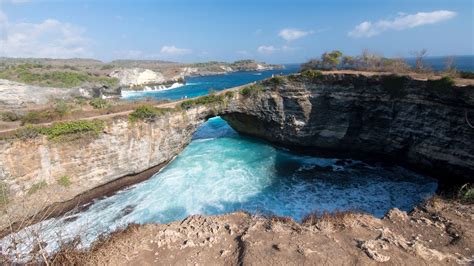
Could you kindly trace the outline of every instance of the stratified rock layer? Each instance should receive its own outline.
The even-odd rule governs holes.
[[[474,128],[469,124],[474,122],[474,88],[470,86],[461,87],[451,86],[441,81],[436,82],[389,76],[369,76],[349,74],[330,74],[310,79],[298,76],[267,81],[263,92],[259,89],[235,102],[229,108],[223,118],[237,131],[261,138],[279,144],[318,154],[342,157],[385,159],[425,171],[438,178],[461,182],[474,180]]]

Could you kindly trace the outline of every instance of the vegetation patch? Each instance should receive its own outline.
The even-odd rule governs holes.
[[[28,63],[19,65],[9,66],[1,70],[0,71],[0,78],[5,79],[12,80],[28,84],[52,87],[61,87],[68,88],[75,87],[87,82],[94,83],[98,83],[111,86],[118,84],[118,79],[105,76],[97,76],[87,72],[81,72],[76,68],[72,66],[64,66],[63,69],[68,69],[71,71],[54,71],[48,70],[48,68],[40,64],[32,64]]]
[[[174,109],[166,108],[159,108],[149,105],[142,105],[138,107],[129,115],[129,117],[130,121],[134,122],[139,120],[148,121],[152,121],[156,119],[157,117],[172,111]]]
[[[242,88],[239,92],[239,94],[246,97],[259,95],[261,93],[265,91],[265,87],[259,84],[253,84]]]
[[[474,204],[474,185],[472,184],[465,184],[459,189],[458,194],[458,199],[465,203]]]
[[[94,98],[88,103],[95,109],[105,109],[109,107],[110,107],[110,105],[109,101],[106,100],[101,98]]]
[[[21,119],[21,116],[18,114],[14,112],[4,112],[0,114],[0,116],[1,120],[7,122],[13,122],[17,121]]]
[[[30,125],[26,125],[28,126],[22,127],[20,128],[15,131],[15,136],[16,138],[25,140],[28,139],[33,139],[40,135],[40,129],[41,128]]]
[[[221,95],[211,94],[209,95],[200,97],[195,99],[187,100],[181,103],[181,108],[185,109],[189,109],[196,106],[202,105],[219,104],[223,104],[224,102],[224,95],[220,94]]]
[[[39,129],[40,133],[47,136],[50,140],[58,139],[64,136],[73,135],[87,134],[97,136],[102,132],[105,126],[104,121],[98,120],[79,120],[73,121],[54,123],[51,127],[42,127]]]
[[[284,77],[280,76],[275,76],[271,78],[263,81],[262,82],[263,85],[272,86],[270,87],[276,88],[284,84]]]
[[[50,109],[41,110],[35,111],[30,111],[20,118],[22,125],[29,124],[36,124],[48,122],[64,117],[67,114],[71,112],[72,108],[69,104],[64,101],[60,100],[54,104],[54,108]]]
[[[70,178],[66,175],[65,175],[61,176],[61,177],[57,179],[57,183],[62,186],[66,188],[70,186],[71,184]]]
[[[474,72],[468,71],[461,71],[459,72],[458,73],[460,78],[469,79],[474,79]]]
[[[228,91],[224,93],[224,96],[229,99],[233,98],[235,94],[234,91]]]
[[[428,80],[427,83],[427,88],[434,91],[438,93],[451,93],[455,83],[453,79],[450,77],[445,76],[444,78],[433,80]]]
[[[47,185],[48,184],[44,181],[40,181],[42,182],[38,182],[32,185],[28,191],[28,195],[31,195],[46,187]]]
[[[385,75],[381,77],[382,88],[390,94],[391,98],[398,98],[402,97],[407,94],[405,90],[408,79],[406,76],[390,75]]]
[[[301,72],[301,76],[306,79],[314,81],[315,80],[319,80],[323,78],[323,75],[321,71],[311,70],[306,70]]]

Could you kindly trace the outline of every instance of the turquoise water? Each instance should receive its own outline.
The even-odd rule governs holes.
[[[298,72],[299,70],[299,65],[294,64],[292,65],[285,65],[285,69],[278,70],[238,72],[234,72],[222,75],[200,76],[186,78],[186,85],[178,88],[168,90],[156,91],[145,91],[129,94],[124,98],[128,100],[133,100],[148,97],[154,98],[160,100],[174,100],[181,99],[185,97],[190,98],[206,95],[211,91],[218,91],[250,83],[256,81],[268,78],[275,74],[281,74],[285,75]]]
[[[132,223],[165,223],[182,219],[191,214],[206,214],[210,215],[227,213],[239,210],[245,210],[254,214],[272,214],[291,217],[298,221],[311,212],[342,210],[358,210],[381,217],[390,209],[395,207],[408,211],[416,204],[433,194],[437,186],[435,180],[421,176],[400,167],[391,167],[350,160],[329,159],[299,155],[277,148],[259,140],[242,136],[237,133],[221,118],[212,118],[195,133],[191,143],[168,166],[148,180],[128,188],[109,197],[96,200],[81,213],[69,214],[61,218],[49,220],[31,227],[13,236],[32,235],[27,231],[38,231],[43,241],[48,243],[46,250],[51,251],[58,247],[57,234],[61,231],[61,239],[65,240],[80,236],[85,246],[89,245],[98,235],[110,232]],[[12,240],[7,238],[0,243],[4,250]],[[28,250],[28,245],[23,245],[16,248]]]

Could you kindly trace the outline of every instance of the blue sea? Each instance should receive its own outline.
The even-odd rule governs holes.
[[[460,71],[474,71],[474,54],[469,56],[453,56],[455,68]],[[445,56],[440,56],[438,57],[427,57],[423,60],[425,64],[433,70],[437,71],[441,71],[446,69],[446,60],[449,58]],[[416,59],[414,58],[407,58],[406,62],[414,68]]]
[[[277,70],[257,71],[249,71],[233,72],[221,75],[186,77],[186,85],[174,89],[158,91],[138,91],[134,93],[128,93],[124,98],[128,100],[133,100],[147,97],[159,100],[176,100],[184,98],[191,98],[206,95],[213,91],[218,91],[250,83],[256,81],[265,79],[274,75],[286,75],[298,72],[300,68],[300,64],[291,64],[287,65],[286,64],[284,69]]]

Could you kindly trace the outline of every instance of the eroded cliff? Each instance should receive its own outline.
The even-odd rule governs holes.
[[[286,77],[277,77],[256,85],[231,105],[222,117],[237,131],[306,152],[342,157],[383,159],[421,170],[441,179],[460,182],[473,181],[474,165],[474,130],[469,119],[474,122],[474,86],[455,86],[447,80],[428,81],[402,77],[383,75],[329,74],[325,75],[316,74],[312,76],[298,75]]]
[[[5,211],[0,217],[0,228],[30,215],[54,203],[67,201],[93,189],[126,176],[140,173],[146,170],[166,163],[179,153],[191,140],[192,135],[198,126],[204,121],[209,111],[208,107],[201,106],[191,109],[166,113],[153,121],[145,122],[141,121],[131,122],[127,116],[114,117],[105,121],[106,125],[103,131],[97,136],[80,136],[71,140],[53,140],[43,136],[27,139],[16,139],[0,141],[0,183],[2,190],[2,207]],[[106,188],[98,196],[107,192]]]

